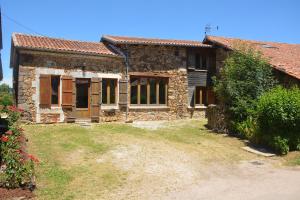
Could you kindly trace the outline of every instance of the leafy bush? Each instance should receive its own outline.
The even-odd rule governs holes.
[[[270,146],[281,153],[285,154],[290,150],[300,150],[300,88],[285,89],[281,87],[278,87],[262,95],[259,100],[257,106],[257,114],[258,136],[261,142]]]
[[[13,99],[9,86],[6,84],[1,84],[0,87],[0,105],[7,106],[13,105]]]
[[[257,131],[257,127],[255,119],[251,116],[244,121],[237,123],[236,127],[237,131],[239,131],[240,134],[254,143],[258,143],[256,135]]]
[[[227,125],[231,133],[237,133],[240,128],[238,127],[250,116],[254,115],[256,108],[256,101],[264,92],[273,88],[276,82],[272,74],[272,69],[269,63],[261,57],[261,54],[245,46],[240,46],[237,50],[233,51],[225,61],[225,66],[221,69],[220,76],[214,79],[215,88],[214,88],[221,106],[224,107]]]
[[[38,162],[37,158],[31,155],[26,152],[26,139],[23,134],[23,130],[19,126],[18,122],[21,112],[22,111],[13,106],[9,106],[4,109],[8,116],[8,131],[1,135],[0,151],[1,161],[1,168],[4,173],[1,173],[0,184],[5,187],[12,188],[23,186],[31,183],[31,179],[34,174],[34,162]]]
[[[288,153],[289,151],[288,139],[280,137],[281,136],[275,136],[270,142],[269,140],[269,144],[275,151],[276,152],[282,155],[284,155]]]

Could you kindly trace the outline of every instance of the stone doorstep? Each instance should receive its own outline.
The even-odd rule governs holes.
[[[260,148],[255,148],[248,146],[244,146],[246,147],[240,147],[244,150],[248,152],[253,153],[257,155],[260,155],[266,157],[271,157],[276,155],[276,154],[268,152],[266,149]]]

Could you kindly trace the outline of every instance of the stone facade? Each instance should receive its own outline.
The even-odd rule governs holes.
[[[70,113],[60,107],[51,107],[51,109],[43,109],[39,107],[39,75],[44,74],[59,75],[64,76],[66,75],[78,78],[109,77],[124,79],[125,75],[126,66],[122,57],[108,57],[78,55],[59,53],[28,51],[21,51],[19,57],[18,73],[14,74],[15,85],[17,86],[16,95],[17,102],[19,107],[25,110],[24,119],[39,123],[49,123],[64,122]],[[168,76],[168,93],[167,106],[163,107],[147,107],[137,108],[129,105],[128,120],[169,120],[185,118],[203,118],[205,115],[205,109],[196,109],[192,110],[188,108],[187,76],[186,61],[187,57],[186,52],[186,48],[181,48],[166,46],[160,46],[132,45],[126,48],[129,58],[129,74],[133,72],[149,72]],[[100,122],[121,121],[125,121],[125,110],[118,109],[118,106],[112,109],[108,109],[100,106]],[[119,45],[119,48],[125,51],[125,47]],[[130,102],[130,96],[128,95],[128,102]]]
[[[162,108],[150,109],[146,108],[140,109],[129,109],[131,110],[129,114],[130,118],[137,121],[139,118],[147,120],[169,120],[193,117],[203,116],[204,110],[199,110],[192,112],[188,108],[188,94],[187,71],[187,49],[182,47],[164,46],[132,45],[128,46],[122,45],[117,46],[125,53],[128,55],[129,61],[129,72],[150,72],[167,75],[169,76],[168,93],[168,109]]]
[[[33,84],[35,81],[35,67],[29,67],[31,66],[25,67],[21,66],[20,65],[18,75],[19,73],[18,79],[15,81],[18,81],[17,88],[17,94],[18,107],[23,109],[24,111],[24,119],[31,121],[36,121],[36,108],[34,100],[34,98],[36,95],[36,88]]]

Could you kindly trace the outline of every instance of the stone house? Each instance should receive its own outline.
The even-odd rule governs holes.
[[[196,41],[157,39],[103,35],[100,42],[85,42],[14,33],[12,37],[11,60],[10,64],[13,71],[13,83],[16,104],[25,111],[24,118],[30,121],[38,123],[71,122],[78,120],[90,120],[95,122],[106,121],[151,120],[168,120],[188,118],[204,118],[207,104],[214,104],[216,101],[213,93],[211,76],[217,75],[229,53],[234,50],[234,45],[237,41],[249,44],[261,51],[270,61],[279,80],[285,85],[299,84],[300,76],[300,45],[262,42],[210,36],[206,36],[203,42]]]
[[[13,71],[13,82],[16,104],[25,111],[24,117],[28,120],[38,123],[69,122],[84,119],[88,119],[96,122],[103,121],[148,120],[167,120],[196,117],[204,117],[206,105],[215,101],[212,93],[210,76],[215,70],[215,52],[211,45],[207,45],[197,41],[150,39],[142,38],[110,36],[106,35],[102,37],[100,42],[85,42],[14,33],[12,37],[11,64]]]

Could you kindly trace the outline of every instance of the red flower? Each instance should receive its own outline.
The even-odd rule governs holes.
[[[8,135],[12,135],[14,133],[10,130],[9,130],[5,133]]]
[[[37,159],[37,158],[30,154],[28,154],[28,158],[33,161],[37,163],[40,161]]]
[[[16,152],[20,154],[25,153],[21,150],[23,149],[17,149]]]
[[[2,135],[1,140],[3,142],[8,142],[9,139],[8,136]]]
[[[19,112],[19,113],[24,111],[21,109],[19,109],[15,106],[8,106],[8,108],[7,106],[8,110],[15,112]]]

